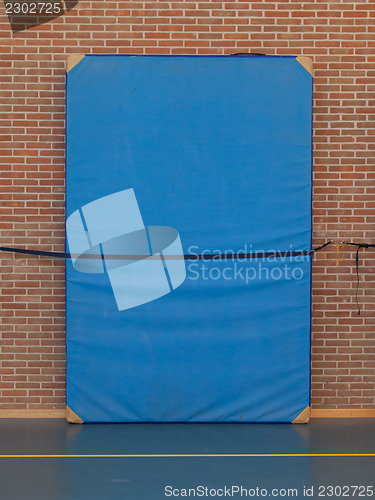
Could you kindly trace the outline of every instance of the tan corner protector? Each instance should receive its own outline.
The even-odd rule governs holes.
[[[67,56],[66,67],[66,71],[67,73],[77,65],[85,56],[85,54],[72,54]]]
[[[309,422],[311,413],[311,410],[310,406],[308,406],[291,422],[294,424],[305,424]]]
[[[296,57],[296,59],[312,76],[313,74],[313,64],[312,59],[306,56],[300,56]]]
[[[83,420],[74,412],[67,406],[66,407],[66,418],[68,422],[73,423],[78,423],[82,424],[83,422]]]

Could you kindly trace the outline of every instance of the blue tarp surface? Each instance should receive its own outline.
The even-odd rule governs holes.
[[[94,239],[103,253],[109,237],[131,234],[131,253],[147,244],[151,255],[155,252],[152,227],[173,227],[185,254],[311,249],[311,185],[312,77],[294,57],[233,57],[85,56],[67,75],[67,144],[66,215],[82,222],[83,234]],[[310,329],[311,257],[184,261],[186,276],[181,274],[181,260],[121,263],[112,270],[108,258],[101,272],[82,272],[67,260],[67,405],[85,422],[290,422],[309,404],[310,382]],[[120,238],[110,254],[129,244]],[[74,246],[82,233],[76,231],[67,245]],[[166,284],[160,279],[160,262],[165,268]],[[173,255],[179,253],[178,241],[171,246]]]

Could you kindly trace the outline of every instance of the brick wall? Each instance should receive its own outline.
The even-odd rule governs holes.
[[[249,50],[268,54],[307,55],[313,57],[315,70],[314,173],[314,245],[331,238],[338,243],[342,238],[375,242],[375,3],[371,1],[282,1],[155,1],[137,2],[81,1],[72,11],[51,22],[22,32],[12,33],[4,7],[0,6],[1,39],[0,43],[1,63],[2,145],[0,231],[2,245],[41,248],[62,251],[64,247],[64,94],[66,53],[224,54]],[[64,267],[61,262],[38,258],[27,259],[3,253],[1,257],[1,408],[64,408]],[[375,253],[369,249],[361,252],[361,284],[359,296],[363,313],[358,317],[355,302],[354,250],[338,245],[314,258],[313,312],[313,408],[375,408],[375,303],[374,280]]]

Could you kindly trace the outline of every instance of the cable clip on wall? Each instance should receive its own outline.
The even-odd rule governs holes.
[[[357,307],[358,315],[361,313],[358,296],[360,283],[359,276],[359,252],[361,248],[375,248],[375,244],[362,243],[348,242],[343,240],[342,239],[341,244],[350,246],[354,246],[357,247],[355,262],[356,260],[356,264],[357,284],[356,291],[356,303]]]

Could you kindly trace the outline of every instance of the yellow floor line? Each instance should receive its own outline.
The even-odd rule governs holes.
[[[0,455],[0,458],[173,458],[188,457],[186,458],[195,457],[229,457],[375,457],[375,453],[349,453],[345,454],[339,453],[333,453],[331,454],[77,454],[73,455],[69,454],[44,454],[36,455],[31,454],[17,455],[14,454]]]

